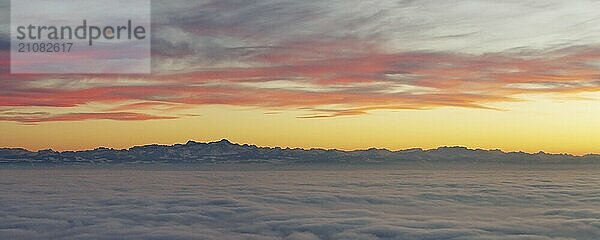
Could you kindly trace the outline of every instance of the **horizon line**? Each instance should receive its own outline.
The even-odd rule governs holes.
[[[69,152],[77,152],[90,151],[100,149],[123,150],[130,150],[135,147],[154,146],[163,146],[170,147],[178,145],[185,145],[191,142],[196,143],[202,143],[207,144],[223,142],[228,142],[229,144],[242,146],[247,145],[262,148],[300,149],[303,150],[325,150],[330,151],[332,150],[346,152],[360,151],[377,150],[386,150],[392,152],[397,152],[411,150],[417,150],[426,151],[435,150],[443,148],[462,148],[468,150],[498,151],[505,153],[515,153],[538,154],[561,155],[565,155],[577,157],[583,157],[593,155],[600,155],[600,153],[591,152],[582,154],[578,154],[563,152],[547,152],[543,150],[540,150],[536,152],[530,152],[521,150],[511,151],[506,151],[500,148],[481,148],[477,147],[473,148],[460,145],[442,145],[435,147],[429,148],[415,147],[393,150],[392,149],[375,147],[350,149],[349,149],[314,147],[290,147],[262,145],[259,145],[248,143],[233,142],[226,138],[219,139],[221,140],[206,141],[188,140],[184,143],[179,143],[177,142],[169,144],[152,143],[135,145],[125,148],[117,148],[100,146],[93,148],[73,150],[55,150],[51,148],[48,148],[33,150],[23,147],[0,147],[0,149],[22,149],[31,152],[52,151],[60,153]]]

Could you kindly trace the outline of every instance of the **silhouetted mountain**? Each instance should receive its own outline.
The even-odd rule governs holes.
[[[374,149],[349,151],[317,149],[283,148],[258,147],[254,145],[230,143],[227,139],[216,142],[203,143],[190,141],[185,144],[165,145],[151,145],[139,146],[121,150],[105,148],[99,148],[92,150],[59,152],[51,150],[45,150],[34,152],[17,148],[0,148],[0,165],[27,164],[126,164],[151,163],[169,163],[208,164],[231,163],[271,163],[275,164],[294,163],[335,163],[358,164],[381,163],[413,162],[480,163],[484,162],[533,164],[540,163],[600,163],[600,155],[592,154],[581,156],[575,156],[567,154],[549,154],[542,152],[533,154],[521,152],[503,152],[499,150],[492,150],[470,149],[463,147],[442,147],[430,150],[414,149],[395,151],[384,149]]]

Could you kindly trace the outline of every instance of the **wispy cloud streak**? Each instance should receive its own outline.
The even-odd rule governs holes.
[[[183,2],[175,4],[155,4],[153,47],[154,74],[150,76],[104,75],[9,75],[7,47],[0,36],[0,108],[19,108],[23,116],[0,116],[5,121],[30,122],[88,120],[80,117],[66,118],[26,114],[34,109],[50,113],[68,107],[73,115],[84,111],[81,106],[103,104],[112,106],[92,113],[97,118],[127,120],[136,118],[114,117],[115,113],[147,114],[146,110],[161,106],[172,110],[192,108],[215,104],[310,111],[301,118],[316,118],[367,114],[374,110],[421,109],[452,107],[494,109],[495,103],[523,100],[520,95],[553,93],[573,96],[578,93],[600,91],[600,43],[573,33],[590,32],[599,16],[586,10],[591,3],[581,1],[566,5],[561,2],[500,4],[504,8],[487,8],[498,3],[483,1],[460,1],[455,4],[405,1],[395,2],[382,1],[367,3],[331,2],[327,4],[290,1],[221,1]],[[512,12],[521,13],[528,12],[538,18],[523,23],[529,29],[544,23],[554,25],[552,34],[542,29],[537,36],[525,36],[521,24],[511,33],[500,27],[512,21],[502,17]],[[502,37],[488,40],[491,29],[496,29],[499,36],[514,34],[514,40],[509,41]],[[428,11],[441,12],[447,13],[444,21]],[[564,18],[561,24],[546,15]],[[177,117],[176,111],[169,111],[166,117]],[[490,17],[477,14],[482,8]],[[456,42],[470,43],[468,48]],[[464,13],[472,13],[472,18],[465,17]],[[512,18],[526,19],[515,14]]]

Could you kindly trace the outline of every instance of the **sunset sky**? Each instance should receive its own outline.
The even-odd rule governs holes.
[[[90,149],[100,146],[123,148],[149,143],[172,144],[189,140],[208,141],[226,138],[234,142],[268,146],[358,149],[374,147],[391,149],[432,148],[446,145],[515,151],[585,154],[600,151],[600,1],[502,1],[470,0],[448,1],[362,1],[356,0],[324,1],[270,0],[152,1],[152,75],[10,75],[9,1],[1,0],[0,7],[0,147],[21,147],[33,150],[45,149],[68,150]]]

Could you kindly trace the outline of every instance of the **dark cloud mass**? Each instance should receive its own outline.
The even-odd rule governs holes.
[[[600,237],[599,180],[595,171],[497,171],[493,172],[418,170],[287,171],[202,172],[186,171],[86,170],[2,170],[0,177],[0,238],[5,239],[286,239],[293,240],[320,239],[462,239],[570,239],[592,240]]]

